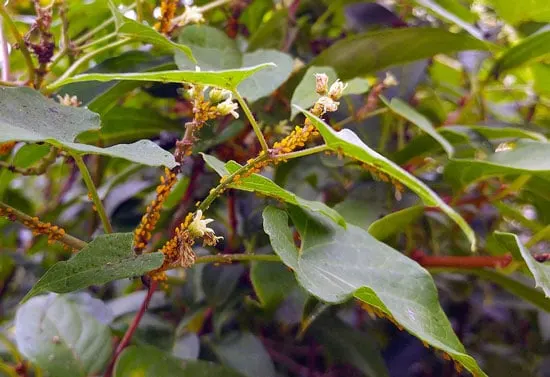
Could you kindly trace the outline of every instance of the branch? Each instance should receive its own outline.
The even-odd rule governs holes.
[[[436,268],[439,267],[450,267],[460,269],[483,268],[483,267],[492,268],[503,268],[508,266],[512,261],[512,256],[508,254],[501,256],[430,256],[419,250],[415,250],[409,257],[424,267]]]
[[[278,262],[282,262],[279,256],[271,254],[218,254],[216,255],[201,256],[196,258],[195,264],[210,263],[225,263],[229,264],[233,262],[246,261]]]
[[[5,7],[3,2],[0,2],[0,14],[16,40],[19,48],[23,55],[28,69],[29,78],[29,82],[34,82],[35,74],[35,69],[33,61],[30,53],[22,36],[19,32],[15,24],[11,18]]]
[[[39,163],[32,167],[26,168],[21,168],[3,161],[0,161],[0,168],[5,168],[10,171],[16,173],[27,176],[34,175],[41,175],[45,173],[48,167],[54,163],[58,155],[58,150],[54,147],[52,147],[49,153],[40,160]]]
[[[36,217],[32,217],[0,201],[0,215],[7,217],[10,221],[17,221],[34,230],[41,229],[54,229],[55,227],[48,223],[44,223],[40,221]],[[73,236],[57,231],[55,240],[59,241],[72,248],[79,250],[85,247],[87,243]],[[40,232],[43,234],[48,234],[49,237],[52,234],[45,232]],[[57,227],[56,229],[62,230],[61,228]]]
[[[264,136],[259,126],[251,112],[246,102],[238,92],[236,89],[233,93],[251,124],[261,146],[263,151],[267,152],[269,148],[266,141]]]
[[[87,187],[99,216],[102,222],[104,229],[105,233],[112,233],[113,231],[112,227],[110,223],[101,200],[88,170],[81,156],[77,154],[72,155],[81,173],[83,179]]]
[[[155,280],[151,280],[147,293],[146,297],[144,299],[140,308],[116,349],[112,359],[103,377],[111,377],[112,375],[115,364],[118,358],[123,351],[129,344],[133,335],[138,327],[140,322],[146,311],[158,284]]]

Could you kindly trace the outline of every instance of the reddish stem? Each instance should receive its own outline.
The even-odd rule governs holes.
[[[228,191],[228,214],[230,229],[230,235],[228,244],[229,250],[227,251],[232,251],[234,247],[236,239],[237,233],[238,222],[236,212],[236,200],[234,191]]]
[[[508,254],[501,256],[430,256],[419,250],[416,250],[409,256],[414,260],[421,265],[425,267],[430,267],[434,268],[439,267],[462,268],[466,269],[475,268],[503,268],[509,265],[512,261],[512,256]]]
[[[112,375],[115,364],[118,358],[122,352],[129,344],[133,335],[138,327],[140,322],[143,317],[145,313],[158,284],[155,280],[151,280],[148,290],[147,294],[142,303],[140,308],[116,349],[114,353],[113,357],[103,377],[111,377]]]

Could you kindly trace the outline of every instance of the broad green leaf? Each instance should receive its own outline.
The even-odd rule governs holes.
[[[105,148],[73,142],[81,132],[100,128],[99,116],[85,108],[78,108],[61,105],[44,97],[38,92],[29,88],[10,88],[0,87],[0,108],[11,109],[0,113],[0,142],[11,141],[45,142],[54,146],[79,154],[98,154],[121,158],[138,163],[153,166],[163,165],[173,169],[176,165],[173,155],[149,140],[141,140],[132,144],[121,144]]]
[[[228,187],[235,189],[253,192],[272,197],[294,205],[297,205],[322,214],[330,218],[335,222],[343,226],[346,224],[344,219],[334,210],[321,202],[303,199],[291,192],[284,189],[269,179],[259,174],[253,174],[248,177],[239,179],[238,184],[229,184]],[[231,174],[243,166],[233,161],[225,163],[212,156],[202,153],[205,162],[222,177]]]
[[[484,39],[483,32],[472,24],[476,21],[476,18],[472,12],[458,1],[450,0],[415,0],[418,4],[427,8],[439,16],[461,27],[471,35],[480,40]]]
[[[272,206],[267,206],[262,213],[263,221],[263,226],[265,233],[269,236],[271,245],[285,265],[296,271],[298,267],[298,254],[292,232],[288,225],[288,217],[285,211],[282,211]]]
[[[495,232],[494,237],[499,243],[513,254],[518,253],[522,256],[527,266],[535,279],[535,287],[542,289],[546,297],[550,299],[550,266],[546,263],[539,262],[532,256],[530,251],[521,243],[517,235],[511,233]]]
[[[548,174],[550,171],[550,144],[537,141],[519,140],[511,150],[505,150],[491,154],[485,160],[467,159],[451,159],[447,165],[444,173],[447,180],[452,183],[454,187],[460,188],[479,180],[485,179],[496,176],[524,174]]]
[[[315,88],[316,83],[315,76],[316,73],[325,73],[329,79],[329,84],[335,82],[338,77],[333,68],[328,66],[313,66],[308,68],[301,81],[294,91],[292,96],[291,103],[306,109],[314,105],[320,96],[316,93]],[[356,78],[347,82],[348,85],[344,91],[344,95],[353,94],[360,94],[365,93],[369,88],[368,80],[360,78]],[[291,110],[291,119],[295,117],[300,111],[294,107]]]
[[[238,87],[239,93],[250,101],[255,101],[269,95],[285,82],[292,72],[294,63],[292,57],[286,53],[274,50],[256,50],[256,51],[244,54],[242,58],[242,66],[252,66],[268,62],[274,63],[275,67],[270,67],[256,74],[242,82]]]
[[[114,280],[140,276],[161,266],[163,261],[163,254],[157,252],[139,255],[135,254],[132,247],[133,239],[133,233],[114,233],[97,237],[69,260],[58,262],[45,273],[27,294],[24,299],[25,300],[43,292],[67,293],[93,285],[101,285]]]
[[[237,45],[236,41],[230,38],[220,29],[206,25],[191,25],[183,28],[178,37],[178,41],[190,47],[196,60],[196,63],[191,61],[186,55],[180,52],[176,51],[175,58],[176,63],[180,69],[192,69],[197,65],[203,70],[218,70],[238,68],[242,66],[242,55]]]
[[[514,25],[520,23],[529,21],[550,22],[550,3],[545,0],[524,0],[520,1],[502,0],[488,0],[488,4],[496,11],[498,15],[508,22]]]
[[[241,277],[245,269],[243,265],[226,265],[218,266],[210,264],[205,266],[201,273],[202,281],[202,288],[207,300],[210,305],[220,307],[229,299],[234,292]]]
[[[167,83],[168,82],[198,84],[216,87],[233,91],[237,88],[240,83],[255,73],[266,68],[274,65],[270,63],[266,63],[257,66],[238,69],[219,71],[179,71],[177,70],[169,71],[134,73],[104,74],[83,74],[68,78],[56,83],[55,87],[59,87],[71,83],[92,81],[107,82],[115,80],[159,82]]]
[[[397,180],[417,194],[427,206],[435,206],[439,208],[458,224],[470,241],[472,250],[475,250],[476,244],[475,234],[466,221],[426,185],[403,169],[388,159],[367,146],[355,133],[348,129],[344,129],[338,132],[334,130],[323,121],[307,111],[300,109],[319,131],[327,146],[334,151],[340,152],[347,156],[360,161],[371,166]]]
[[[242,67],[250,67],[269,62],[276,65],[266,69],[244,80],[238,87],[239,93],[250,101],[255,101],[270,94],[282,84],[291,74],[293,67],[293,60],[290,55],[276,50],[269,50],[265,49],[247,53],[241,53],[235,41],[230,38],[218,29],[202,25],[198,26],[194,25],[185,28],[179,38],[190,46],[198,60],[197,65],[203,70],[236,69]],[[176,53],[176,63],[181,70],[194,68],[194,65],[187,57]]]
[[[379,348],[375,342],[373,334],[367,334],[352,327],[346,324],[336,317],[322,316],[319,319],[315,320],[308,334],[314,337],[325,348],[325,352],[331,361],[338,363],[346,363],[352,365],[368,377],[388,377],[389,373],[386,367]]]
[[[547,141],[546,137],[542,134],[514,127],[471,126],[461,125],[445,126],[438,130],[452,145],[473,144],[478,141],[487,140],[491,140],[497,142],[501,142],[525,138],[540,141]],[[401,150],[394,154],[392,159],[397,163],[402,164],[417,156],[422,156],[435,153],[441,150],[441,145],[430,136],[426,135],[420,135],[413,139]]]
[[[115,18],[117,33],[121,36],[151,44],[158,47],[171,50],[175,50],[183,52],[190,60],[194,61],[195,59],[189,47],[181,44],[175,43],[159,32],[149,26],[123,16],[112,2],[113,1],[109,1],[109,5]]]
[[[19,307],[16,313],[15,322],[15,333],[18,349],[23,355],[51,376],[62,377],[84,377],[100,374],[111,356],[113,350],[110,330],[108,326],[99,322],[82,307],[66,296],[58,295],[36,296]]]
[[[399,211],[394,212],[374,222],[369,226],[368,231],[374,237],[381,241],[387,240],[389,238],[394,235],[404,231],[407,226],[420,218],[424,213],[424,206],[420,205],[409,207]]]
[[[284,264],[278,263],[266,263],[256,262],[252,264],[250,272],[250,278],[256,294],[263,308],[269,311],[276,309],[288,294],[297,286],[296,281],[291,271]]]
[[[365,33],[349,37],[337,42],[325,50],[309,64],[316,66],[332,66],[343,80],[374,73],[380,70],[396,65],[431,57],[437,54],[447,54],[459,51],[470,50],[488,50],[488,45],[470,36],[463,34],[454,34],[441,28],[408,28],[387,29]]]
[[[115,364],[114,377],[181,377],[244,377],[243,375],[229,368],[213,363],[202,361],[197,361],[187,360],[184,362],[173,357],[169,354],[151,346],[132,346],[125,349]]]
[[[248,377],[276,377],[275,368],[271,359],[260,340],[252,334],[247,332],[239,333],[233,332],[224,336],[220,341],[211,343],[212,349],[221,362]]]
[[[429,269],[432,274],[449,272],[453,273],[473,275],[496,284],[510,293],[550,313],[550,302],[540,290],[529,286],[518,280],[513,278],[513,276],[508,276],[500,272],[489,269],[466,269],[462,268],[458,269],[446,268]]]
[[[336,226],[330,222],[294,207],[290,212],[293,222],[301,237],[301,246],[299,250],[294,246],[294,252],[297,256],[297,264],[288,266],[294,269],[298,282],[310,293],[329,303],[338,303],[353,297],[373,307],[428,344],[446,353],[476,376],[486,376],[473,358],[467,355],[465,349],[456,336],[438,301],[437,290],[430,274],[414,261],[374,238],[367,231],[350,224],[346,229]],[[264,224],[269,230],[270,239],[284,238],[284,235],[272,233],[289,225],[285,215],[272,216],[281,210],[272,208],[264,211]],[[282,256],[288,254],[289,250],[278,250],[276,242],[272,242],[275,251]]]
[[[550,54],[550,30],[546,29],[546,30],[533,34],[507,50],[501,55],[495,63],[492,69],[491,74],[497,77],[505,71],[538,61],[547,58]]]
[[[281,9],[270,13],[271,17],[266,21],[262,20],[262,22],[258,29],[252,34],[248,40],[247,50],[250,52],[258,49],[267,48],[275,49],[279,50],[283,48],[283,44],[286,37],[289,25],[288,20],[288,11],[285,6]]]
[[[411,122],[428,134],[439,143],[446,152],[449,157],[452,157],[454,153],[454,148],[433,126],[429,119],[402,100],[396,97],[389,101],[384,97],[382,95],[381,99],[390,109],[390,110]]]

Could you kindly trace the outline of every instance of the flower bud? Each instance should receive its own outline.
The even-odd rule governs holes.
[[[384,80],[383,81],[383,85],[386,87],[396,86],[398,85],[398,81],[396,79],[394,75],[389,72],[386,72],[386,76]]]
[[[347,85],[347,84],[342,83],[338,78],[331,86],[328,94],[330,98],[334,100],[338,100],[343,94],[344,90],[346,89]]]
[[[229,98],[231,98],[231,92],[222,89],[212,88],[209,93],[209,98],[211,103],[218,103]]]
[[[239,117],[239,113],[234,110],[238,109],[238,104],[233,102],[230,98],[229,98],[224,101],[218,104],[217,107],[218,112],[223,116],[230,114],[236,119],[240,118]]]
[[[320,74],[315,74],[316,84],[316,88],[315,86],[316,93],[321,94],[319,95],[324,95],[327,93],[328,89],[328,77],[327,75],[323,73],[318,73]]]

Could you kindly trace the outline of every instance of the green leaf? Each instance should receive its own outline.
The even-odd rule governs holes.
[[[387,240],[389,238],[394,235],[404,231],[407,226],[420,218],[424,213],[424,206],[420,205],[416,205],[390,214],[374,222],[369,226],[368,231],[374,237],[381,241]]]
[[[111,0],[108,2],[115,19],[117,33],[121,36],[151,44],[158,47],[171,50],[175,50],[183,52],[190,60],[195,61],[191,49],[187,46],[181,44],[175,43],[151,27],[123,16],[118,10]]]
[[[433,126],[429,119],[402,100],[395,97],[389,102],[385,97],[381,96],[382,101],[390,108],[390,110],[404,118],[417,126],[432,137],[435,140],[439,143],[446,152],[449,157],[452,157],[454,153],[454,148]]]
[[[536,287],[542,289],[546,297],[550,299],[550,265],[536,261],[536,259],[532,256],[530,251],[521,243],[516,235],[511,233],[495,232],[494,235],[494,239],[513,254],[518,253],[522,256],[527,266],[535,279]]]
[[[258,50],[253,52],[244,54],[242,58],[243,61],[242,66],[252,66],[267,62],[273,62],[275,66],[266,69],[249,78],[240,84],[238,88],[240,94],[252,102],[269,95],[285,82],[292,72],[294,63],[291,56],[282,52],[274,50]]]
[[[286,7],[271,13],[271,17],[266,21],[262,20],[262,22],[258,29],[252,34],[248,40],[248,51],[253,51],[262,48],[282,49],[284,41],[286,37],[289,24],[288,21],[288,11]]]
[[[493,140],[500,142],[514,140],[521,138],[530,139],[541,141],[547,141],[546,137],[542,134],[514,127],[471,126],[461,125],[455,125],[442,128],[438,131],[453,145],[473,144],[478,141],[487,140]],[[434,140],[431,136],[425,135],[419,135],[408,143],[403,149],[393,155],[393,159],[397,164],[402,164],[415,157],[431,154],[441,150],[441,145]]]
[[[309,64],[317,66],[332,66],[343,80],[374,73],[380,70],[396,65],[432,57],[437,54],[448,54],[459,51],[468,50],[488,50],[488,45],[476,39],[464,34],[455,34],[440,28],[408,28],[388,29],[365,33],[349,37],[337,42],[325,50]]]
[[[121,158],[134,162],[152,166],[165,166],[172,168],[177,165],[172,154],[164,150],[154,143],[148,140],[141,140],[132,144],[121,144],[105,148],[73,142],[81,132],[100,128],[99,116],[85,108],[78,108],[61,105],[42,96],[39,92],[26,87],[16,88],[0,87],[0,107],[11,110],[0,113],[0,142],[13,141],[45,142],[52,145],[79,154],[97,154]]]
[[[284,265],[280,263],[266,263],[256,262],[251,265],[250,278],[256,294],[263,308],[269,311],[275,310],[284,299],[289,294],[297,287],[296,281],[291,271]]]
[[[418,4],[427,8],[442,18],[454,23],[464,29],[471,35],[480,40],[484,39],[482,31],[471,24],[477,21],[473,13],[459,2],[452,0],[415,0]]]
[[[299,106],[302,108],[309,108],[314,105],[320,96],[316,93],[315,88],[316,84],[315,75],[317,73],[325,73],[329,79],[329,83],[335,82],[338,77],[336,73],[332,67],[316,66],[312,66],[308,68],[301,81],[294,91],[292,96],[291,103]],[[344,91],[344,95],[357,94],[365,93],[369,89],[369,85],[367,79],[356,78],[346,83],[349,84]],[[291,119],[295,117],[300,111],[294,107],[291,110]]]
[[[298,282],[310,293],[329,303],[339,303],[353,296],[373,307],[425,342],[446,353],[475,375],[486,376],[473,358],[467,355],[438,302],[437,290],[430,274],[414,261],[377,240],[364,230],[350,224],[346,229],[334,225],[321,217],[306,213],[294,206],[290,213],[294,224],[301,237],[301,246],[299,250],[294,247],[298,262],[295,266],[289,265],[295,272]],[[285,236],[272,233],[289,225],[283,216],[272,216],[281,210],[273,209],[264,210],[264,224],[269,230],[270,239],[279,239]],[[278,242],[271,242],[275,250],[282,258],[290,251],[277,249]],[[278,220],[279,224],[269,224]]]
[[[192,69],[196,64],[203,70],[218,70],[238,68],[242,66],[242,55],[238,48],[236,41],[228,37],[224,32],[217,28],[206,25],[191,25],[183,28],[178,37],[178,41],[185,44],[190,47],[196,59],[196,63],[191,61],[186,55],[176,51],[175,58],[177,66],[181,69]]]
[[[298,254],[292,232],[288,225],[288,218],[287,213],[272,206],[267,206],[262,213],[263,221],[263,226],[265,233],[269,236],[271,245],[285,265],[296,271],[298,267]]]
[[[220,361],[248,377],[276,377],[275,368],[271,359],[260,340],[252,334],[247,332],[239,333],[233,332],[226,335],[219,341],[211,344],[212,349]]]
[[[531,287],[512,277],[496,271],[488,269],[462,269],[443,268],[441,269],[430,269],[431,274],[450,272],[452,273],[467,274],[473,275],[498,285],[505,290],[514,295],[550,313],[550,302],[541,291]]]
[[[222,305],[229,299],[236,289],[238,282],[244,272],[244,266],[241,265],[217,266],[209,264],[202,271],[202,288],[209,304],[218,307]]]
[[[231,369],[210,362],[186,360],[185,363],[154,347],[146,346],[132,346],[125,349],[116,362],[114,373],[114,377],[176,377],[210,377],[214,376],[219,377],[243,377],[243,375]]]
[[[459,188],[463,187],[476,181],[486,179],[490,177],[517,174],[547,174],[550,170],[550,148],[548,143],[524,140],[518,141],[513,149],[497,152],[490,155],[485,160],[465,159],[451,159],[447,165],[444,173],[446,178],[454,187]]]
[[[545,0],[524,0],[520,1],[502,0],[488,0],[488,3],[498,14],[501,17],[509,23],[513,25],[529,21],[550,22],[550,3]]]
[[[270,63],[266,63],[257,66],[238,69],[219,71],[177,71],[179,70],[154,72],[134,73],[102,74],[82,74],[71,77],[56,83],[56,88],[71,83],[92,81],[107,82],[115,80],[159,82],[168,83],[169,82],[198,84],[216,87],[229,90],[234,91],[240,83],[255,73],[265,68],[274,66]]]
[[[550,30],[545,30],[534,34],[526,38],[519,43],[508,49],[501,55],[495,63],[490,73],[496,77],[497,77],[506,71],[512,69],[544,59],[550,55]]]
[[[111,334],[108,326],[99,322],[82,307],[65,296],[50,295],[33,298],[18,308],[15,319],[15,333],[18,349],[23,355],[42,369],[50,376],[63,377],[83,377],[100,374],[113,353],[112,347]]]
[[[207,70],[234,69],[254,66],[268,62],[275,63],[274,67],[268,68],[243,81],[238,87],[239,93],[252,102],[270,94],[282,84],[291,74],[293,67],[293,60],[291,56],[280,51],[264,49],[249,53],[241,53],[235,41],[231,39],[224,33],[218,29],[202,25],[198,26],[194,25],[185,28],[179,38],[189,44],[198,60],[198,66]],[[176,63],[180,69],[192,69],[195,65],[181,54],[176,54]]]
[[[345,226],[345,220],[333,209],[321,202],[302,199],[293,193],[282,188],[268,178],[258,174],[253,174],[245,178],[241,178],[237,184],[229,184],[228,187],[235,189],[258,193],[263,195],[270,196],[291,204],[306,208],[313,211],[321,213],[342,226]],[[202,153],[205,162],[222,177],[231,174],[243,166],[234,161],[230,161],[225,164],[213,156]]]
[[[184,127],[180,121],[166,117],[151,109],[141,108],[119,107],[114,107],[101,117],[102,123],[101,129],[86,131],[78,136],[77,141],[84,143],[95,143],[100,139],[104,145],[110,145],[122,142],[133,141],[145,138],[157,137],[161,132],[166,131],[181,132]]]
[[[452,219],[453,219],[466,235],[470,241],[472,250],[475,250],[476,243],[475,234],[466,221],[440,198],[436,193],[415,177],[385,157],[381,155],[363,143],[361,139],[349,129],[344,129],[338,132],[334,130],[323,121],[307,111],[300,109],[319,131],[328,147],[333,150],[372,166],[384,173],[397,180],[409,188],[419,196],[427,206],[437,206]]]
[[[163,253],[151,253],[136,255],[133,250],[133,233],[113,233],[97,237],[68,261],[61,261],[52,266],[38,281],[24,298],[26,300],[43,292],[67,293],[93,285],[101,285],[114,280],[140,276],[161,266],[163,261]]]
[[[373,338],[372,334],[367,334],[349,326],[336,317],[322,316],[313,323],[309,333],[325,348],[325,352],[333,362],[339,363],[343,362],[352,365],[368,377],[388,377],[389,374],[379,349]]]

